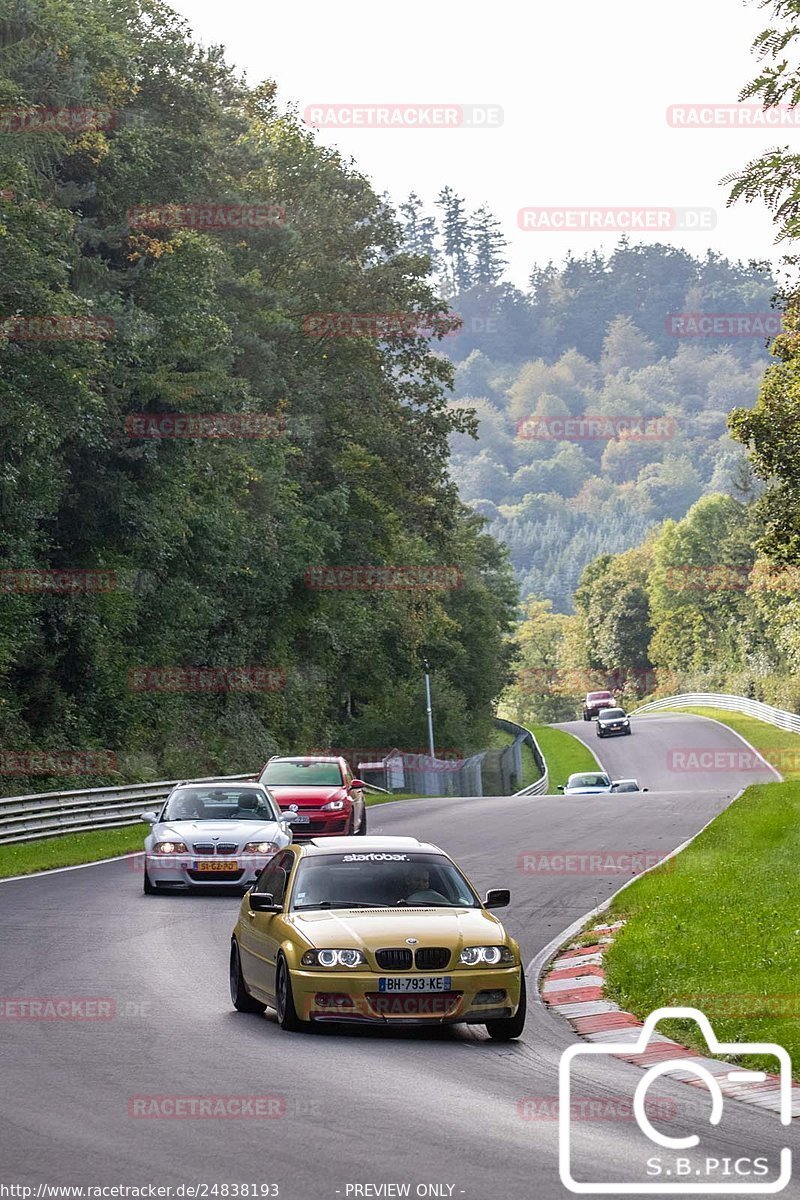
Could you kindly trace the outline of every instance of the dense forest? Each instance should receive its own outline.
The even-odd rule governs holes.
[[[625,240],[607,257],[596,252],[534,270],[526,293],[498,281],[505,265],[504,244],[495,221],[485,207],[467,215],[463,200],[446,187],[427,216],[415,194],[402,206],[408,247],[429,254],[434,282],[463,320],[461,329],[441,345],[456,364],[454,407],[474,411],[478,420],[478,441],[463,432],[451,435],[452,472],[464,500],[488,519],[490,532],[508,546],[523,595],[551,598],[557,611],[568,612],[583,567],[598,554],[620,552],[638,543],[660,520],[681,518],[699,497],[719,490],[742,498],[754,487],[744,449],[729,437],[727,415],[734,406],[753,406],[768,358],[766,331],[781,320],[772,305],[777,286],[763,264],[737,264],[710,252],[700,259],[669,245],[631,245]],[[724,320],[713,336],[677,336],[692,324],[677,318],[695,314],[752,314],[741,333],[729,335]],[[585,416],[610,419],[597,433],[575,421],[571,430],[558,421]],[[651,419],[645,430],[635,428],[636,418]]]
[[[448,436],[470,430],[472,418],[447,404],[453,366],[436,348],[453,324],[429,279],[426,262],[404,246],[401,222],[365,179],[278,105],[272,83],[249,88],[226,63],[221,49],[196,46],[182,20],[158,0],[9,0],[0,19],[0,738],[5,793],[91,783],[23,770],[19,751],[99,748],[117,756],[111,780],[246,770],[279,748],[425,746],[423,658],[430,660],[439,743],[471,750],[487,744],[493,702],[508,678],[517,591],[504,554],[462,503],[447,472]],[[311,317],[329,313],[423,313],[435,336],[405,328],[385,337],[326,337]],[[315,586],[319,566],[368,567],[339,586]],[[392,587],[377,566],[420,568]]]
[[[789,248],[783,264],[789,277],[781,290],[782,330],[770,344],[771,358],[753,405],[743,393],[734,398],[728,420],[729,433],[747,454],[746,466],[736,469],[737,487],[721,491],[716,480],[679,520],[677,512],[653,528],[639,544],[621,553],[602,553],[584,568],[575,593],[575,614],[556,613],[550,599],[530,598],[520,632],[522,668],[507,696],[507,708],[522,721],[574,716],[579,694],[593,687],[614,686],[628,705],[644,695],[696,691],[729,691],[800,712],[800,287],[797,280],[796,242],[800,236],[800,205],[797,198],[797,157],[788,146],[765,152],[729,178],[732,202],[762,202],[773,215],[779,241]],[[745,87],[742,98],[755,98],[768,107],[800,96],[800,25],[796,0],[775,0],[772,6],[773,27],[758,38],[760,73]]]

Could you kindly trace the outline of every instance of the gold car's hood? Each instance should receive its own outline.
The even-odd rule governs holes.
[[[480,909],[461,909],[414,907],[401,907],[393,909],[359,909],[320,910],[286,914],[300,935],[316,948],[355,948],[372,951],[382,948],[406,946],[408,938],[415,938],[420,946],[445,946],[453,950],[461,949],[464,945],[503,944],[507,939],[502,923],[490,913]]]

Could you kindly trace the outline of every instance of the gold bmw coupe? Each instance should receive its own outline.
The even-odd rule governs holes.
[[[288,847],[276,854],[244,898],[231,942],[230,983],[233,1005],[241,1012],[260,1013],[271,1006],[282,1029],[297,1031],[316,1021],[357,1022],[372,1024],[483,1024],[492,1039],[504,1041],[521,1036],[526,1016],[525,978],[518,945],[489,910],[510,904],[508,890],[490,890],[483,901],[453,861],[437,846],[408,837],[327,837]]]

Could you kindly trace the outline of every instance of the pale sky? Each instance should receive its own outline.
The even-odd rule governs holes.
[[[714,230],[642,234],[641,241],[668,241],[700,254],[709,246],[735,258],[778,258],[770,214],[759,205],[725,208],[727,191],[718,181],[773,144],[800,146],[800,129],[676,129],[667,124],[667,107],[676,104],[731,104],[757,68],[750,46],[756,33],[768,23],[769,10],[741,0],[673,0],[667,5],[649,5],[642,0],[575,0],[570,4],[496,0],[492,3],[410,0],[394,5],[358,0],[264,4],[249,0],[172,0],[202,43],[224,43],[229,60],[245,72],[251,84],[269,76],[277,81],[281,101],[303,110],[311,104],[408,104],[497,105],[503,109],[503,125],[489,129],[323,129],[317,136],[354,159],[376,188],[399,202],[413,189],[429,204],[445,183],[464,195],[471,210],[486,202],[499,218],[510,244],[508,278],[523,286],[533,263],[615,245],[616,233],[522,231],[516,222],[519,209],[532,206],[614,206],[703,207],[717,211]]]

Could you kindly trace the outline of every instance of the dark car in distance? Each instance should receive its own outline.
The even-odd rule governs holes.
[[[630,718],[622,708],[616,707],[610,707],[599,710],[596,731],[598,737],[631,735],[631,730]]]

